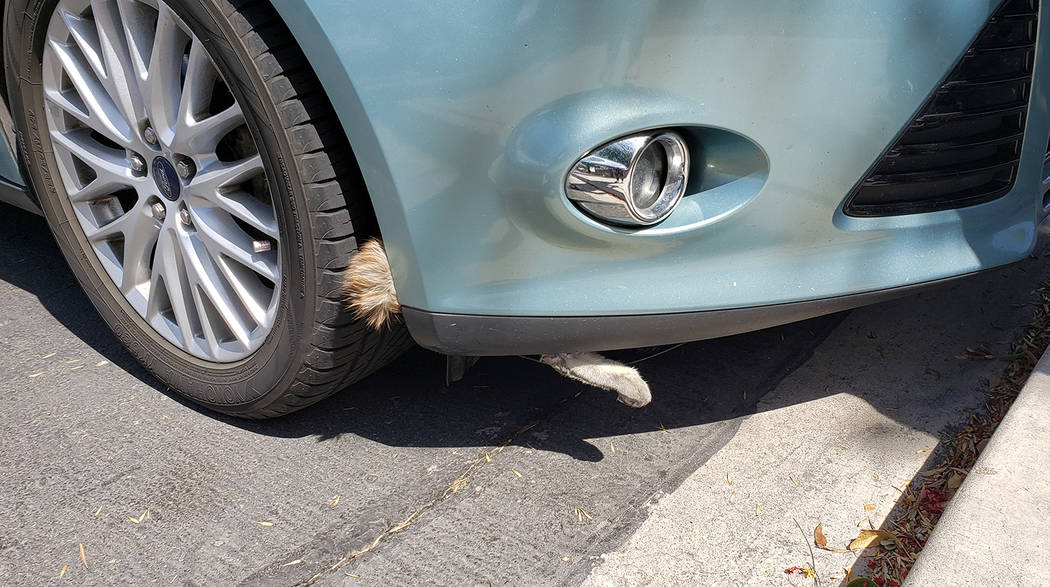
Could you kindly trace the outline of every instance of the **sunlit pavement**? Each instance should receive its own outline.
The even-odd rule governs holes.
[[[982,403],[987,379],[1001,364],[958,360],[955,355],[980,343],[1000,352],[1031,313],[1023,305],[1048,267],[1043,257],[888,304],[728,339],[694,343],[639,364],[654,391],[653,405],[639,411],[622,406],[608,393],[585,388],[521,358],[483,359],[453,390],[442,389],[443,359],[421,349],[351,389],[299,414],[269,422],[242,422],[199,410],[166,392],[128,357],[100,321],[65,267],[39,218],[7,209],[0,217],[0,439],[0,576],[6,584],[52,584],[64,570],[69,582],[298,583],[319,574],[322,584],[508,583],[783,582],[785,567],[809,565],[806,532],[821,521],[830,544],[845,545],[869,519],[877,527],[896,502],[899,487],[924,466],[943,431]],[[852,565],[853,555],[817,551],[816,564],[828,577]]]

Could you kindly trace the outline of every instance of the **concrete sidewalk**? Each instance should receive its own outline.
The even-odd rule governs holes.
[[[598,557],[584,585],[590,587],[649,585],[800,585],[813,583],[790,570],[805,567],[817,568],[823,585],[835,585],[858,560],[852,552],[809,551],[814,529],[819,522],[830,545],[844,550],[862,528],[882,526],[900,498],[902,486],[910,483],[918,472],[929,467],[928,459],[944,434],[986,403],[987,379],[1002,368],[997,361],[961,361],[954,356],[963,348],[987,343],[998,354],[1006,354],[1016,326],[1030,321],[1030,308],[1014,306],[1031,295],[1014,273],[997,275],[894,303],[854,310],[804,363],[758,403],[755,414],[742,418],[732,440],[670,493],[654,496],[647,505],[648,517],[623,545]],[[679,430],[659,433],[674,438]]]
[[[940,519],[907,579],[906,585],[952,584],[957,585],[1050,585],[1050,548],[1046,542],[1047,523],[1050,518],[1050,366],[1050,351],[1042,357],[1012,406]]]

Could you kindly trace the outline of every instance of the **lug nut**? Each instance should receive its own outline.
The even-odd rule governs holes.
[[[130,157],[130,163],[132,171],[137,175],[141,175],[145,173],[146,168],[146,164],[145,160],[141,156],[136,153],[132,153]]]
[[[266,252],[271,250],[272,246],[271,242],[268,240],[253,240],[252,244],[252,248],[254,253],[259,253]]]
[[[179,210],[179,218],[182,223],[187,226],[191,225],[191,218],[189,212],[184,208]]]
[[[155,219],[162,221],[166,218],[166,208],[162,203],[158,202],[153,202],[150,206],[151,213]]]
[[[143,135],[147,143],[151,145],[156,145],[158,141],[157,135],[155,131],[151,126],[147,126],[143,131]]]
[[[175,166],[176,170],[179,176],[183,179],[189,179],[195,174],[195,165],[190,159],[179,158]]]

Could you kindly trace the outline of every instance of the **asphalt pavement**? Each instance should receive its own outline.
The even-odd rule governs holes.
[[[876,525],[892,508],[892,486],[919,470],[945,429],[983,402],[982,380],[997,369],[995,362],[958,361],[953,355],[979,343],[1000,350],[1028,317],[1025,301],[1048,267],[1043,257],[888,304],[730,338],[692,343],[639,364],[655,395],[651,405],[639,411],[620,405],[613,395],[563,379],[545,366],[517,357],[483,359],[454,388],[443,388],[444,360],[420,349],[350,389],[298,414],[267,422],[240,421],[200,409],[168,392],[134,363],[100,321],[63,262],[41,218],[4,208],[0,222],[0,583],[23,585],[50,584],[60,580],[76,584],[296,584],[315,579],[318,584],[551,584],[722,581],[786,582],[779,565],[799,558],[806,544],[781,529],[790,515],[778,501],[756,514],[755,496],[727,501],[748,477],[789,504],[816,513],[840,484],[865,474],[887,503],[871,515]],[[814,450],[817,429],[845,413],[878,426],[858,432],[850,450]],[[759,468],[779,473],[795,453],[821,457],[796,470],[815,489],[792,496],[757,473]],[[689,528],[660,533],[659,523],[691,511]],[[723,514],[744,506],[751,517]],[[787,420],[808,414],[807,426]],[[681,571],[659,574],[669,564]]]

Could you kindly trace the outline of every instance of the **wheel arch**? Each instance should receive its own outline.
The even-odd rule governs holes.
[[[400,292],[410,290],[419,291],[422,287],[422,280],[409,234],[405,211],[398,193],[390,162],[385,155],[353,80],[329,33],[332,29],[325,26],[319,17],[318,10],[323,14],[323,3],[315,0],[270,0],[309,62],[338,118],[362,177],[389,260],[396,288]]]

